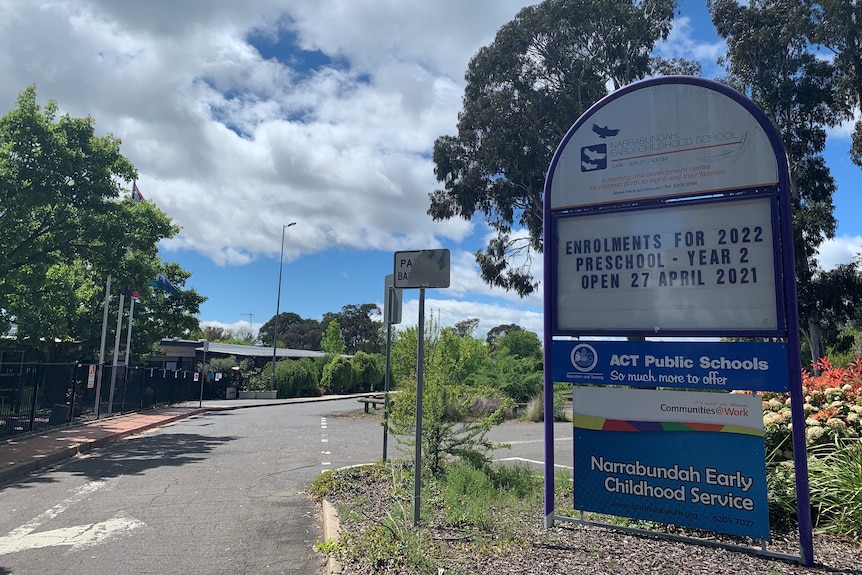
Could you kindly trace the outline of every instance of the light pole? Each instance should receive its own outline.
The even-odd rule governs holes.
[[[272,371],[272,376],[271,389],[275,391],[276,387],[275,377],[276,371],[276,359],[278,318],[280,311],[280,299],[282,279],[284,243],[285,233],[286,229],[296,224],[296,222],[290,222],[289,224],[283,225],[282,234],[281,249],[279,273],[276,312],[274,320],[273,335],[273,348]]]

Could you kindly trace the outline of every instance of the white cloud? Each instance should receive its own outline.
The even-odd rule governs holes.
[[[821,268],[827,271],[834,269],[838,264],[848,264],[859,258],[862,253],[862,236],[841,236],[833,239],[824,241],[820,246],[818,252],[819,263]]]
[[[852,118],[843,122],[837,126],[828,129],[828,136],[830,137],[849,142],[851,140],[851,136],[856,123],[860,118],[860,113],[857,109]]]
[[[534,332],[542,339],[543,335],[543,315],[540,311],[519,309],[514,307],[504,307],[497,304],[485,304],[473,302],[444,299],[435,299],[433,292],[428,292],[425,303],[425,322],[430,322],[432,317],[439,322],[441,327],[453,326],[458,322],[473,318],[480,318],[480,323],[473,335],[478,339],[484,339],[489,330],[499,325],[517,324],[526,330]],[[403,302],[402,313],[402,323],[396,327],[402,329],[418,325],[419,304],[418,299],[409,299],[405,297]]]
[[[98,131],[111,132],[124,140],[123,151],[138,167],[143,192],[183,228],[180,236],[164,244],[164,248],[201,251],[219,264],[242,264],[262,255],[272,255],[281,222],[298,220],[291,249],[312,254],[329,248],[374,249],[437,244],[443,239],[460,241],[472,231],[469,221],[433,222],[426,214],[429,193],[437,187],[429,154],[436,136],[454,131],[467,61],[524,2],[483,0],[464,5],[454,0],[439,3],[318,0],[294,1],[287,6],[274,0],[212,0],[204,7],[196,0],[120,3],[108,0],[9,1],[0,10],[0,67],[0,109],[10,109],[18,92],[35,81],[41,101],[57,98],[64,112],[95,117]],[[319,50],[337,62],[305,71],[260,55],[247,38],[262,31],[275,35],[293,32],[304,49]]]
[[[710,78],[716,66],[716,60],[726,52],[726,43],[722,40],[711,42],[704,42],[695,38],[691,20],[688,16],[677,16],[674,21],[672,29],[667,40],[658,42],[655,47],[656,53],[664,57],[673,58],[681,58],[698,61],[703,65],[703,73]]]

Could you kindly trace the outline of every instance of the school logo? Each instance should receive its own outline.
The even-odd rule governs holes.
[[[598,362],[598,355],[594,347],[584,342],[573,347],[570,356],[571,363],[576,370],[583,372],[588,372],[594,369]]]
[[[585,146],[581,148],[581,171],[584,172],[603,170],[607,168],[607,144],[603,143],[589,146]]]

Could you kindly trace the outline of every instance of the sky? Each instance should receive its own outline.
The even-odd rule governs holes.
[[[182,228],[180,234],[159,244],[162,259],[177,262],[192,274],[186,284],[209,299],[201,306],[201,324],[255,330],[275,315],[281,269],[280,311],[316,319],[352,304],[376,303],[383,308],[385,275],[393,273],[395,252],[445,248],[451,250],[451,287],[426,290],[426,312],[445,326],[470,318],[479,318],[478,338],[497,325],[515,323],[542,336],[542,293],[525,298],[483,284],[473,256],[493,234],[481,217],[435,222],[427,214],[429,193],[438,188],[431,154],[436,137],[455,134],[468,61],[530,0],[176,0],[3,0],[0,4],[0,116],[11,110],[20,91],[35,83],[40,103],[56,99],[63,114],[94,117],[98,134],[110,133],[122,140],[121,152],[137,166],[139,190]],[[821,267],[849,263],[862,248],[861,200],[857,192],[862,172],[849,162],[850,124],[831,130],[825,158],[839,186],[834,199],[839,234],[821,248]],[[703,1],[683,1],[670,38],[655,48],[658,55],[700,60],[705,78],[723,74],[715,62],[725,48],[712,27]],[[419,290],[404,290],[401,328],[417,324]],[[532,270],[541,279],[541,257],[535,257]]]

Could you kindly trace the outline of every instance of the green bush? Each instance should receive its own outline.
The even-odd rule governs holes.
[[[450,459],[467,461],[477,469],[489,463],[488,452],[499,447],[488,440],[486,436],[489,430],[503,421],[503,415],[514,407],[512,400],[506,397],[493,412],[479,415],[471,413],[477,391],[466,386],[444,385],[433,378],[425,381],[423,397],[422,442],[425,463],[433,474],[437,475],[442,471],[444,463]],[[415,428],[416,410],[416,388],[406,388],[400,392],[390,419],[391,429],[394,434],[404,436],[404,443],[411,444]]]
[[[482,469],[478,469],[467,463],[462,462],[454,464],[446,470],[443,491],[445,512],[447,521],[455,527],[472,526],[483,528],[488,528],[491,524],[492,519],[491,508],[495,505],[500,503],[496,489],[488,476]]]
[[[571,395],[570,387],[565,386],[565,389],[559,388],[555,388],[553,403],[553,413],[554,421],[567,421],[566,404]],[[524,419],[535,422],[539,422],[544,421],[544,393],[539,394],[528,402],[523,414]]]
[[[359,392],[372,391],[382,388],[384,373],[384,368],[379,363],[376,357],[362,351],[358,351],[350,360],[352,366],[354,371],[354,380],[353,391]]]
[[[308,397],[320,395],[318,372],[313,360],[306,358],[296,360],[283,360],[276,363],[276,387],[279,398]]]
[[[862,443],[858,440],[844,440],[835,448],[820,447],[813,450],[813,454],[809,459],[809,477],[814,526],[839,535],[862,536]]]
[[[321,380],[321,387],[326,393],[337,394],[349,393],[353,390],[354,376],[354,371],[349,359],[342,356],[334,356],[324,368]]]

